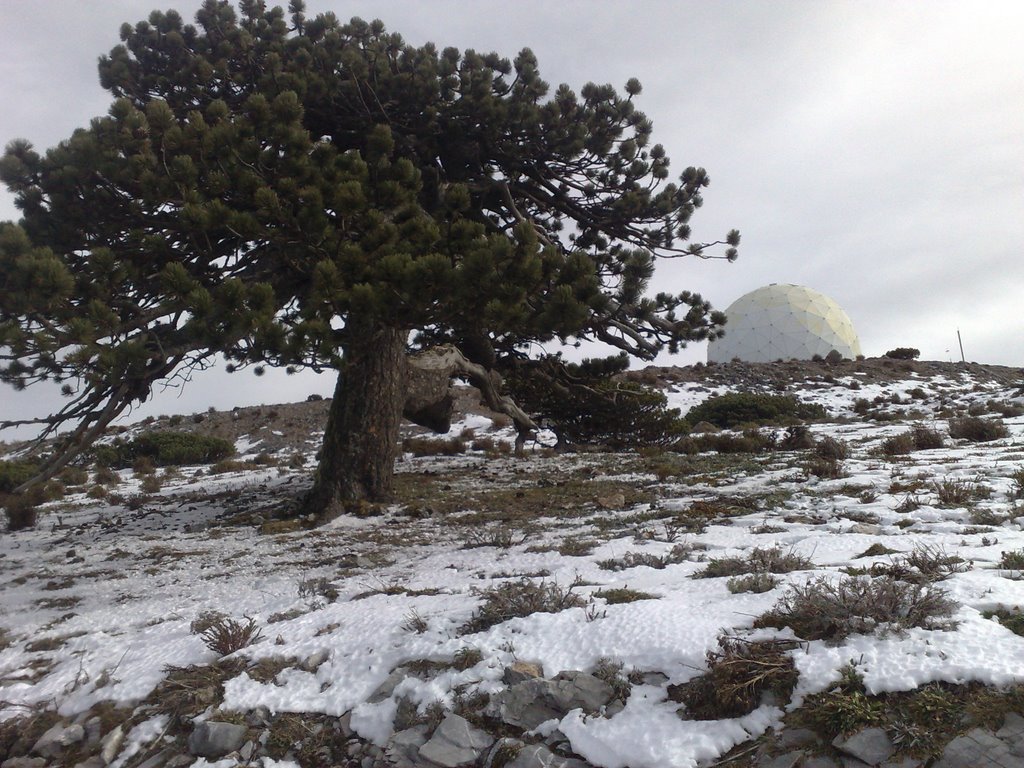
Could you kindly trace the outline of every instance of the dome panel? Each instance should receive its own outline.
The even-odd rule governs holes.
[[[810,359],[816,355],[825,356],[834,349],[850,360],[861,354],[859,340],[849,318],[839,305],[827,296],[802,286],[787,284],[773,284],[748,293],[738,299],[725,310],[727,320],[724,337],[708,343],[708,362],[728,362],[734,359],[750,362],[769,362],[780,359]]]

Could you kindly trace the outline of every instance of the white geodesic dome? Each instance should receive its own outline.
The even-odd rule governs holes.
[[[859,339],[848,316],[836,302],[821,293],[802,286],[787,284],[771,284],[741,296],[724,311],[727,317],[724,337],[708,344],[708,362],[724,363],[736,359],[747,362],[768,362],[793,359],[808,360],[817,355],[824,357],[834,350],[851,360],[861,354]]]

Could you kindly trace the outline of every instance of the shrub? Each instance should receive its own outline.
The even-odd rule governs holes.
[[[731,578],[725,583],[728,589],[732,594],[746,593],[748,592],[758,594],[772,590],[780,583],[780,579],[768,573],[755,573]]]
[[[964,480],[952,478],[946,478],[941,481],[932,482],[932,490],[936,493],[939,503],[944,506],[954,507],[968,505],[977,498],[977,488],[976,484]]]
[[[744,431],[742,435],[724,434],[707,434],[687,437],[677,443],[674,447],[678,451],[690,454],[711,451],[723,454],[752,453],[761,453],[776,450],[777,444],[774,434],[763,434],[756,429],[749,429]]]
[[[916,425],[908,431],[888,438],[881,443],[881,451],[885,456],[903,455],[908,454],[916,450],[925,450],[941,448],[945,445],[942,434],[935,430],[921,425]]]
[[[460,634],[470,634],[486,630],[491,627],[517,617],[527,617],[535,613],[556,613],[573,607],[583,607],[587,604],[580,596],[572,591],[573,587],[563,588],[556,583],[544,581],[535,582],[525,577],[517,581],[508,581],[497,586],[480,591],[483,601],[471,617],[459,630]]]
[[[140,485],[141,491],[148,494],[151,494],[159,492],[161,488],[161,481],[155,474],[151,474],[144,477]]]
[[[793,585],[774,607],[755,621],[754,627],[789,627],[804,640],[822,640],[837,642],[852,634],[902,632],[911,627],[931,629],[950,628],[954,624],[948,619],[957,605],[936,587],[906,582],[889,576],[876,578],[847,578],[835,583],[823,577],[801,585]]]
[[[908,360],[912,360],[916,359],[920,356],[920,352],[917,348],[902,347],[898,347],[884,353],[884,357],[891,359]]]
[[[94,446],[93,453],[97,462],[109,467],[122,468],[131,466],[141,458],[149,458],[155,466],[173,466],[193,464],[209,464],[235,454],[234,443],[220,438],[181,431],[157,431],[144,433],[130,441],[116,440],[110,444]]]
[[[818,457],[828,460],[839,461],[845,460],[849,455],[849,447],[844,441],[833,438],[829,436],[825,436],[820,439],[814,447],[815,453]]]
[[[708,672],[681,685],[669,686],[669,698],[686,705],[688,716],[700,720],[712,720],[745,716],[758,707],[765,693],[773,692],[780,707],[790,699],[798,677],[792,658],[787,652],[798,645],[792,641],[778,640],[749,641],[733,637],[721,636],[719,640],[719,651],[708,651],[706,658]]]
[[[1005,551],[1001,552],[1000,567],[1007,570],[1024,570],[1024,548],[1019,550]]]
[[[827,413],[821,405],[804,403],[790,395],[772,395],[752,393],[729,393],[723,395],[712,397],[691,409],[684,418],[692,425],[705,421],[721,428],[731,428],[744,424],[763,424],[827,418]]]
[[[813,448],[816,446],[815,440],[808,427],[802,424],[796,424],[788,427],[783,438],[779,443],[779,448],[783,450],[803,450]]]
[[[942,434],[936,430],[920,425],[915,425],[910,431],[914,444],[915,449],[920,450],[938,449],[944,447],[944,440]]]
[[[676,544],[664,555],[655,555],[651,553],[635,551],[628,552],[621,557],[599,561],[598,566],[604,570],[619,571],[641,566],[645,566],[659,570],[664,569],[669,565],[685,562],[693,550],[693,546],[685,544]]]
[[[972,442],[987,442],[1008,436],[1009,431],[1000,419],[986,419],[975,416],[968,416],[949,420],[949,433],[951,437],[959,439],[966,439]]]
[[[257,627],[254,619],[247,617],[245,623],[239,622],[229,618],[218,621],[201,633],[201,637],[206,645],[221,656],[231,654],[256,642],[261,636],[261,630]]]
[[[23,460],[12,460],[8,461],[0,461],[0,493],[10,493],[15,488],[33,477],[38,472],[38,465],[35,461]]]
[[[593,593],[593,597],[602,598],[610,605],[615,604],[624,604],[642,600],[659,599],[659,595],[632,589],[627,587],[622,587],[618,588],[610,588],[597,591]]]
[[[780,546],[765,548],[755,548],[745,557],[712,558],[703,570],[694,574],[694,578],[711,578],[749,574],[778,574],[813,568],[813,563],[810,559],[797,554],[791,550],[785,550]]]
[[[70,487],[81,486],[88,482],[89,475],[86,469],[78,466],[67,466],[59,473],[58,478],[65,486]]]
[[[38,518],[38,506],[45,501],[42,490],[38,485],[24,493],[16,495],[6,495],[0,496],[0,500],[6,512],[7,518],[7,531],[15,531],[29,529],[36,525]]]
[[[808,478],[812,476],[824,479],[838,479],[848,476],[842,462],[833,459],[821,458],[816,458],[806,463],[803,470]]]

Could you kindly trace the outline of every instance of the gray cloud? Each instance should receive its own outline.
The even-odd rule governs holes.
[[[699,239],[716,239],[734,226],[744,234],[739,263],[668,261],[655,277],[658,290],[696,289],[722,309],[743,293],[770,282],[802,283],[832,296],[854,319],[866,354],[879,354],[894,346],[918,346],[925,357],[944,359],[962,330],[968,359],[1024,367],[1024,314],[1017,310],[1024,280],[1024,47],[1019,44],[1024,8],[1014,0],[973,3],[966,0],[893,4],[886,1],[706,2],[429,2],[378,0],[362,7],[310,0],[310,13],[333,8],[339,16],[379,17],[412,44],[427,42],[513,54],[526,45],[536,51],[546,80],[578,87],[590,80],[622,86],[633,75],[645,84],[638,104],[655,122],[655,140],[665,144],[677,173],[690,164],[707,167],[713,180],[693,227]],[[6,53],[0,60],[0,140],[26,137],[45,149],[105,110],[109,100],[96,81],[95,60],[116,43],[119,24],[148,16],[151,0],[68,3],[58,0],[5,0],[0,6],[0,28]],[[282,399],[309,392],[308,386],[274,382]],[[704,357],[698,345],[662,362],[691,362]],[[0,220],[16,216],[8,194],[0,194]],[[189,19],[200,2],[189,0],[175,5]]]

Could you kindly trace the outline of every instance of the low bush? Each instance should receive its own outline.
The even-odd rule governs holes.
[[[611,588],[599,590],[593,593],[593,597],[604,599],[608,605],[629,603],[642,600],[659,599],[659,595],[632,589],[627,587],[621,587],[619,588]]]
[[[841,461],[847,459],[849,455],[849,448],[846,442],[829,436],[820,438],[814,447],[815,454],[822,459],[837,461]]]
[[[468,621],[460,627],[459,634],[473,634],[518,617],[527,617],[535,613],[556,613],[573,607],[584,607],[586,603],[581,596],[573,592],[573,585],[565,589],[554,582],[541,581],[536,582],[526,577],[516,581],[509,581],[478,592],[484,600]]]
[[[669,565],[685,562],[693,551],[693,545],[676,544],[664,555],[656,555],[652,553],[632,551],[618,558],[607,559],[599,562],[598,566],[604,570],[619,571],[641,566],[645,566],[659,570],[664,569]]]
[[[778,446],[774,435],[761,433],[756,429],[746,429],[741,436],[727,433],[715,434],[706,434],[686,437],[679,441],[673,448],[678,451],[689,454],[693,454],[712,451],[723,454],[754,453],[762,453],[775,450]]]
[[[247,617],[246,621],[242,623],[230,618],[222,618],[209,625],[200,635],[206,646],[222,657],[231,654],[256,642],[261,636],[261,630],[257,628],[255,620]]]
[[[754,548],[748,555],[740,557],[712,558],[703,570],[694,574],[694,578],[711,578],[749,574],[779,574],[812,568],[814,563],[808,558],[797,554],[792,550],[786,550],[779,546],[764,548]]]
[[[202,464],[210,464],[233,455],[236,451],[233,443],[224,439],[187,432],[173,431],[157,431],[144,433],[129,441],[118,439],[109,444],[94,446],[93,454],[98,464],[113,468],[124,468],[133,466],[138,461],[148,459],[156,466],[172,466]]]
[[[843,464],[839,460],[818,457],[813,459],[805,464],[803,468],[804,472],[807,477],[817,477],[821,479],[838,479],[848,476]]]
[[[780,579],[771,574],[765,573],[755,573],[731,578],[725,583],[728,589],[732,594],[747,593],[752,593],[759,594],[772,590],[780,583]]]
[[[880,448],[882,453],[887,456],[904,455],[911,453],[917,450],[926,450],[944,447],[944,440],[942,434],[935,430],[921,425],[917,425],[908,431],[885,439],[881,444]]]
[[[935,493],[941,506],[954,507],[969,505],[979,497],[978,485],[963,479],[948,478],[933,482],[931,488]]]
[[[731,428],[745,424],[783,423],[826,418],[828,414],[822,405],[804,403],[790,395],[772,395],[752,393],[729,393],[711,398],[691,409],[685,416],[685,420],[692,425],[705,421],[721,428]]]
[[[1006,437],[1010,434],[1007,428],[1000,419],[987,419],[976,416],[966,416],[959,418],[954,418],[949,420],[949,433],[951,437],[958,439],[965,439],[972,442],[986,442]]]
[[[912,360],[917,359],[920,355],[920,351],[915,348],[910,348],[898,347],[884,353],[884,357],[891,359],[906,360]]]
[[[0,493],[10,493],[15,488],[33,477],[38,471],[38,465],[35,461],[23,460],[12,460],[8,461],[0,461]]]
[[[774,607],[755,621],[754,627],[791,628],[801,639],[837,642],[852,634],[901,633],[909,628],[944,629],[954,626],[949,618],[957,606],[944,592],[932,586],[907,582],[886,575],[876,578],[849,578],[834,582],[824,577],[812,580],[802,585],[793,585]]]

